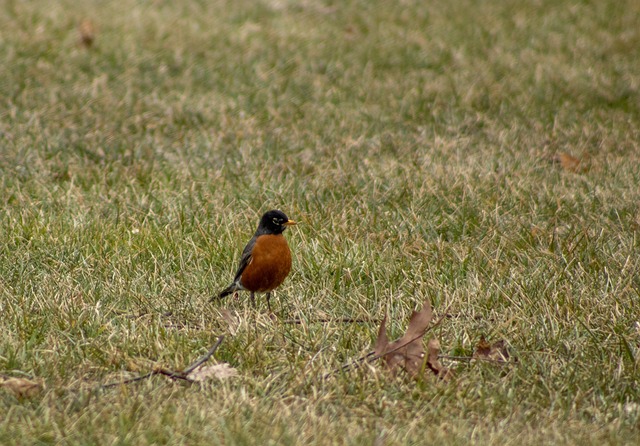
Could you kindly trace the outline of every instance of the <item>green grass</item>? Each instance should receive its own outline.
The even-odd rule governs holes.
[[[501,1],[400,2],[380,1],[326,2],[302,1],[4,2],[0,13],[0,373],[42,380],[46,388],[34,397],[22,399],[0,389],[0,444],[361,444],[627,444],[640,442],[638,371],[640,339],[640,35],[638,2]],[[505,368],[447,361],[458,373],[451,383],[397,381],[366,367],[321,381],[322,375],[371,350],[378,325],[337,323],[343,317],[380,319],[388,312],[390,337],[401,336],[410,313],[428,298],[439,316],[448,306],[450,315],[431,335],[441,340],[444,355],[470,355],[481,336],[506,340],[519,361]],[[207,303],[232,278],[238,257],[263,211],[279,207],[301,224],[286,233],[294,255],[294,270],[272,302],[280,321],[269,319],[264,298],[252,309],[247,297]],[[158,377],[141,383],[95,392],[95,387],[162,366],[180,370],[204,353],[221,333],[227,335],[215,358],[238,368],[239,378],[190,387]],[[576,175],[547,161],[561,151],[589,161],[590,170]],[[97,27],[96,45],[88,51],[78,44],[77,24],[88,17]],[[231,328],[219,311],[224,307],[235,317]],[[302,325],[283,324],[287,318],[302,318]]]

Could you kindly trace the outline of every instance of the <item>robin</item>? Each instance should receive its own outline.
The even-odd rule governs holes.
[[[255,305],[254,292],[266,292],[267,303],[270,312],[270,302],[271,292],[279,286],[285,280],[291,269],[292,262],[290,250],[286,240],[282,234],[286,227],[296,225],[295,221],[289,219],[281,210],[270,210],[263,215],[253,237],[244,248],[238,269],[232,283],[219,294],[217,298],[222,298],[239,290],[250,291],[251,303]]]

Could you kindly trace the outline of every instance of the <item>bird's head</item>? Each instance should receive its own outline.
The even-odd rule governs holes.
[[[257,234],[281,234],[286,228],[288,226],[296,225],[296,221],[290,220],[281,210],[270,210],[263,215],[258,226]]]

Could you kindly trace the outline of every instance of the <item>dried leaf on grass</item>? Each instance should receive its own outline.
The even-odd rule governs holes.
[[[427,365],[431,370],[435,374],[442,379],[449,379],[453,376],[453,372],[442,364],[439,359],[440,351],[440,343],[436,338],[429,340],[427,347],[428,354],[427,359]]]
[[[504,340],[497,341],[492,344],[490,344],[483,335],[475,348],[472,358],[473,359],[485,360],[500,363],[505,363],[509,361],[510,355]]]
[[[39,393],[43,388],[41,384],[31,380],[21,378],[9,377],[0,377],[0,387],[12,393],[17,397],[22,398],[27,398],[32,397]]]
[[[552,162],[559,164],[564,170],[575,173],[580,173],[585,172],[590,168],[584,160],[575,157],[566,153],[559,153],[552,157]]]
[[[215,379],[223,380],[229,378],[237,376],[238,374],[237,370],[226,363],[221,363],[208,366],[203,366],[199,367],[188,374],[187,378],[195,382],[202,382]]]
[[[436,375],[443,378],[450,376],[450,372],[438,361],[439,349],[439,343],[436,339],[429,341],[429,355],[425,358],[425,352],[423,346],[423,337],[432,319],[432,309],[427,299],[421,311],[412,313],[406,333],[398,340],[389,342],[386,332],[386,317],[382,320],[374,350],[375,356],[380,357],[385,368],[395,375],[399,370],[403,370],[414,379],[419,379],[424,373],[427,368]]]
[[[94,43],[96,36],[96,32],[95,27],[92,21],[88,19],[84,19],[78,24],[78,29],[80,44],[87,48],[91,48]]]

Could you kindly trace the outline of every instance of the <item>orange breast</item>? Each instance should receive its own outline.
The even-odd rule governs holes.
[[[285,279],[290,272],[292,263],[290,250],[285,238],[280,234],[278,235],[263,235],[258,238],[252,252],[252,257],[250,263],[243,272],[241,276],[241,284],[247,290],[254,292],[266,292],[271,291],[279,286]]]

